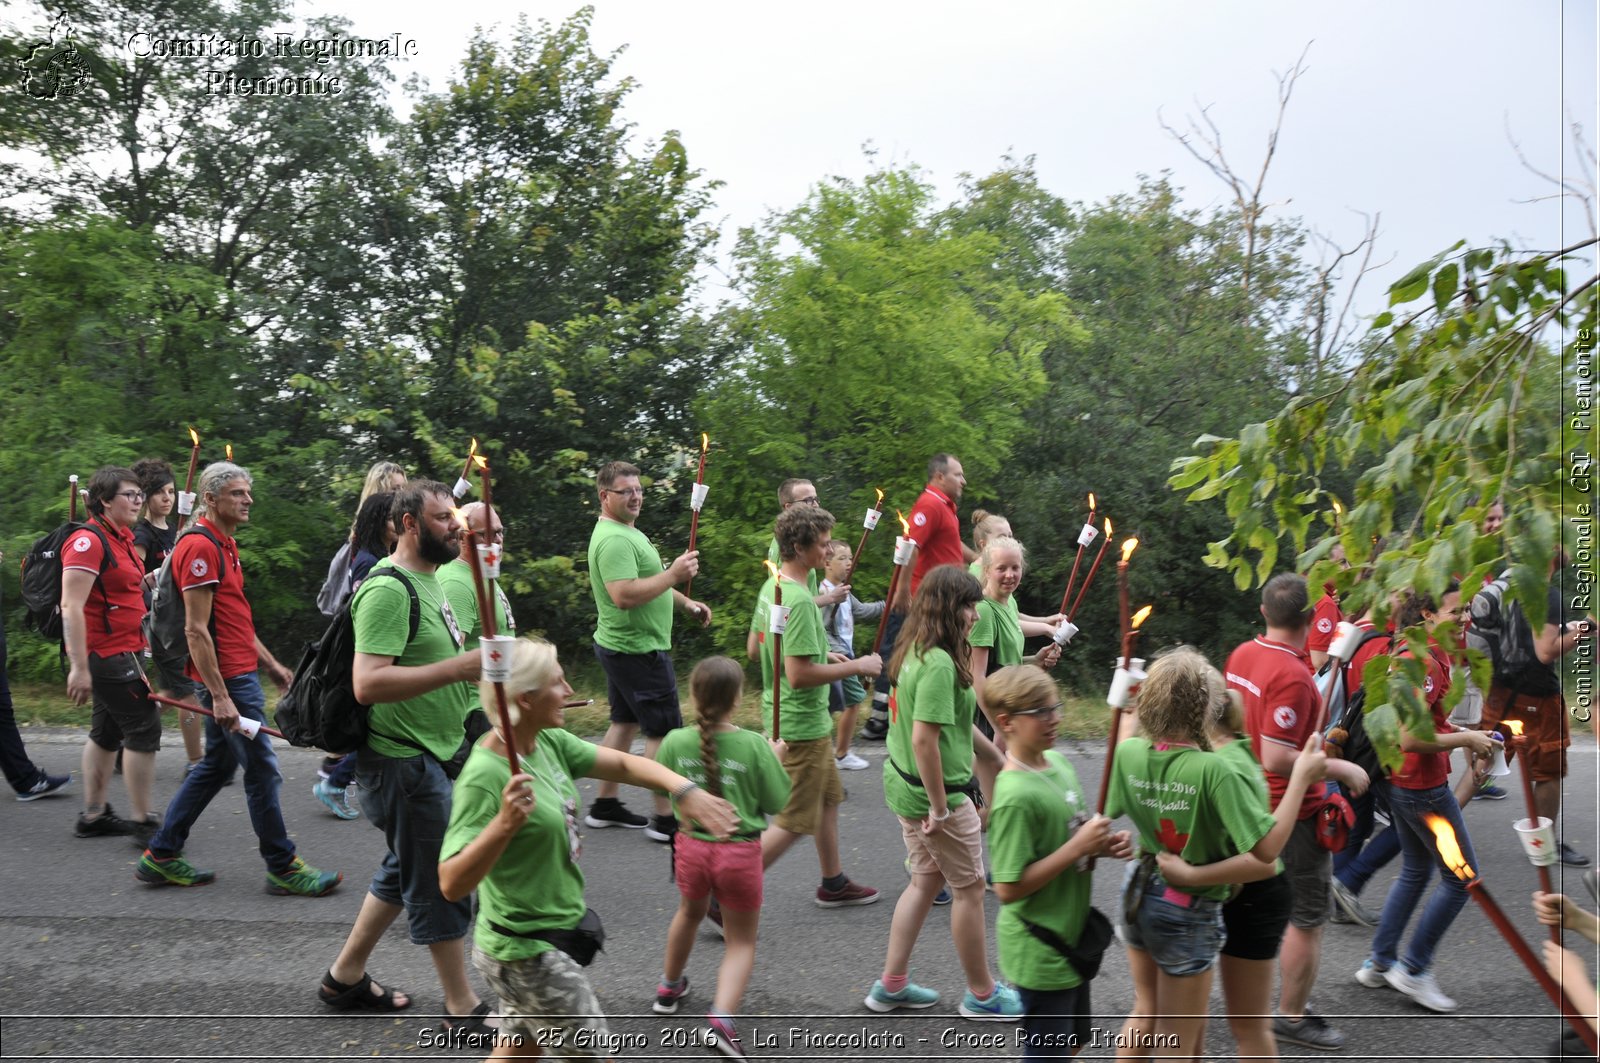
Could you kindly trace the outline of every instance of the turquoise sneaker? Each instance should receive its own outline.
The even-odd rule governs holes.
[[[280,873],[267,872],[266,891],[271,895],[294,895],[310,897],[320,897],[332,891],[342,880],[342,874],[317,870],[306,863],[297,855],[288,869]]]
[[[923,1009],[933,1006],[941,997],[937,991],[910,982],[897,993],[888,993],[880,979],[875,982],[864,1002],[867,1007],[876,1012],[885,1013],[901,1008]]]
[[[997,982],[994,991],[988,998],[980,1000],[968,989],[958,1009],[963,1017],[978,1021],[1016,1022],[1021,1020],[1024,1010],[1018,994],[1012,987]]]

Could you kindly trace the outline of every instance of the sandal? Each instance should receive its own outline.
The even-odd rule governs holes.
[[[491,1005],[486,1001],[480,1001],[479,1005],[467,1016],[458,1017],[446,1014],[439,1030],[445,1035],[453,1046],[467,1045],[480,1046],[487,1041],[491,1041],[497,1036],[498,1030],[490,1025],[484,1020],[491,1013]]]
[[[318,991],[318,998],[324,1004],[339,1011],[360,1010],[386,1012],[399,1011],[409,1007],[412,1002],[409,998],[403,1003],[396,1003],[396,991],[390,988],[383,989],[381,993],[373,994],[373,980],[366,972],[357,983],[346,985],[334,979],[330,970],[325,974]]]

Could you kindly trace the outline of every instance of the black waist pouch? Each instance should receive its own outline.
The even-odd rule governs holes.
[[[557,929],[523,932],[510,929],[492,921],[487,924],[495,932],[505,936],[523,939],[544,941],[566,954],[583,967],[592,963],[597,952],[604,949],[605,933],[600,917],[592,908],[587,908],[578,925],[570,929]]]

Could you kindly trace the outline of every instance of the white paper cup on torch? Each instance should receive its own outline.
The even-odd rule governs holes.
[[[1133,684],[1132,674],[1126,669],[1118,667],[1114,671],[1114,677],[1107,698],[1107,703],[1112,707],[1120,709],[1126,706],[1129,694]]]
[[[695,511],[700,511],[708,494],[708,485],[701,483],[692,484],[691,499],[691,508]]]
[[[1544,817],[1539,817],[1536,825],[1530,825],[1530,821],[1525,818],[1516,820],[1514,826],[1523,848],[1531,863],[1536,866],[1546,866],[1554,864],[1559,857],[1551,819]]]
[[[769,610],[769,632],[774,635],[782,635],[785,631],[790,607],[786,606],[772,605]]]
[[[1098,534],[1098,529],[1091,523],[1085,523],[1082,527],[1076,543],[1081,547],[1087,547],[1091,545]]]
[[[869,508],[865,513],[863,525],[866,530],[874,530],[877,526],[882,514],[880,510]]]
[[[249,717],[245,717],[240,715],[238,731],[247,738],[252,740],[256,738],[262,726],[261,722]]]
[[[177,495],[177,509],[180,515],[185,516],[191,515],[193,511],[197,497],[196,492],[184,491],[180,491]]]
[[[1051,638],[1056,644],[1064,649],[1081,629],[1070,621],[1064,621],[1051,633]]]
[[[1329,647],[1328,652],[1329,656],[1348,662],[1353,654],[1361,636],[1361,629],[1351,622],[1347,621],[1340,621],[1336,629],[1336,635]]]
[[[1504,751],[1504,740],[1496,733],[1491,732],[1491,738],[1493,742],[1493,749],[1487,774],[1492,777],[1509,775],[1511,770],[1506,761]]]
[[[503,551],[498,545],[478,543],[476,546],[484,579],[496,580],[500,577],[503,558]]]
[[[452,489],[452,494],[454,498],[459,499],[464,497],[471,489],[471,483],[464,477],[459,477]]]
[[[498,635],[491,637],[480,637],[481,669],[481,679],[493,682],[505,682],[510,680],[512,669],[512,644],[516,641],[514,636]]]
[[[911,560],[911,553],[915,546],[915,541],[903,536],[896,536],[893,560],[894,565],[906,565]]]

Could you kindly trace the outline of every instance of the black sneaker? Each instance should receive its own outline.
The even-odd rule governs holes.
[[[71,778],[70,774],[64,775],[55,775],[41,774],[39,778],[31,785],[17,793],[16,800],[20,802],[31,802],[58,792],[70,782]]]
[[[117,816],[109,802],[105,807],[102,815],[91,820],[81,813],[77,819],[74,832],[77,837],[84,838],[106,836],[126,836],[133,833],[135,825]]]
[[[148,848],[151,839],[161,826],[161,820],[153,813],[144,821],[126,821],[129,828],[129,833],[134,844],[142,850]]]
[[[670,814],[652,816],[648,825],[645,829],[646,836],[658,842],[665,843],[671,842],[678,828],[676,818]]]
[[[645,828],[649,822],[645,817],[632,812],[616,798],[597,798],[592,803],[584,819],[587,826],[597,829],[616,827],[639,829]]]
[[[885,739],[889,729],[887,721],[884,717],[874,714],[866,721],[860,732],[860,737],[867,740],[880,741]]]
[[[1560,861],[1563,865],[1577,867],[1587,867],[1591,862],[1589,857],[1579,852],[1563,841],[1558,843],[1558,852]]]

